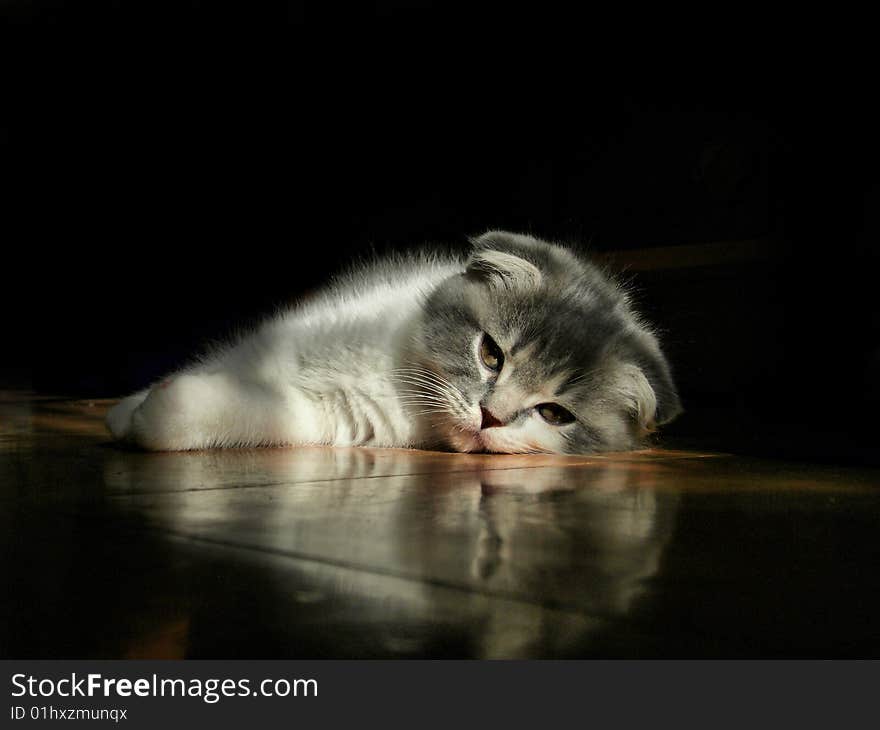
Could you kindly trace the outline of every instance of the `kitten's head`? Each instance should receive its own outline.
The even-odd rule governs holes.
[[[567,250],[527,236],[492,231],[476,239],[464,272],[445,281],[426,301],[423,316],[407,354],[408,364],[401,377],[411,410],[417,413],[440,444],[458,451],[585,453],[636,448],[653,428],[674,418],[681,409],[668,364],[655,337],[630,310],[625,294],[599,270]]]

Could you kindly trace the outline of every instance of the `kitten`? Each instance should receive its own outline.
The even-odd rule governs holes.
[[[382,262],[343,278],[317,298],[265,322],[255,332],[123,401],[108,413],[107,424],[114,437],[151,450],[184,450],[220,447],[318,444],[434,448],[458,451],[583,453],[638,448],[653,428],[674,418],[681,410],[670,369],[654,335],[630,308],[626,294],[592,265],[566,249],[523,235],[492,231],[476,239],[468,260],[427,256]]]

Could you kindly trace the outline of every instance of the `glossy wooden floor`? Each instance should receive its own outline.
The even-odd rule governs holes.
[[[0,534],[3,586],[0,596],[0,654],[4,657],[276,658],[319,657],[880,657],[880,472],[763,461],[718,454],[666,451],[581,458],[444,454],[395,450],[310,448],[149,454],[122,450],[109,443],[101,421],[110,401],[78,402],[8,393],[0,395]]]

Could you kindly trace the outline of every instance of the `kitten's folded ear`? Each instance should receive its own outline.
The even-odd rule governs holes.
[[[466,265],[466,274],[472,278],[494,284],[499,284],[507,288],[537,288],[543,280],[541,271],[533,261],[535,250],[540,247],[541,242],[526,236],[496,231],[491,231],[475,239],[471,239],[474,249]]]
[[[655,378],[651,385],[654,390],[657,397],[657,409],[655,415],[655,422],[659,425],[667,424],[676,418],[684,411],[676,388],[667,367],[660,378]],[[650,376],[648,381],[651,382]]]
[[[627,364],[620,367],[618,384],[619,390],[633,419],[642,435],[649,433],[659,426],[669,422],[681,412],[680,401],[667,371],[658,380],[657,372],[642,364]]]
[[[635,362],[652,390],[654,403],[653,424],[662,425],[671,421],[679,415],[683,410],[677,390],[673,380],[669,364],[662,352],[656,339],[652,334],[644,333]]]

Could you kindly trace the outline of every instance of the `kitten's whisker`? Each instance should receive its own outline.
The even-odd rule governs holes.
[[[396,377],[405,382],[411,382],[415,381],[422,385],[426,385],[425,380],[434,385],[438,385],[444,388],[451,388],[460,394],[460,391],[447,379],[435,372],[425,368],[416,367],[412,368],[400,368],[392,371],[392,377]]]
[[[398,400],[402,401],[411,400],[429,400],[445,402],[449,402],[448,394],[418,393],[405,393],[407,394],[402,394]]]
[[[451,387],[445,385],[429,383],[423,383],[416,381],[405,381],[400,383],[402,386],[401,391],[406,390],[422,392],[447,393],[452,391]]]
[[[408,380],[404,381],[400,381],[405,385],[411,387],[416,387],[422,390],[430,390],[435,392],[439,391],[443,391],[445,392],[450,390],[451,386],[432,383],[427,383],[414,380]]]
[[[462,393],[456,388],[449,383],[428,383],[412,380],[408,376],[401,380],[409,386],[418,390],[402,390],[400,395],[410,397],[427,399],[432,397],[441,399],[451,404],[456,404],[462,407],[466,408],[467,402]]]
[[[408,397],[412,396],[419,397],[424,396],[428,397],[433,396],[439,396],[444,397],[448,395],[448,391],[432,390],[426,390],[421,389],[417,390],[404,390],[399,392],[401,397]]]
[[[450,383],[446,381],[427,379],[414,374],[410,375],[397,375],[394,379],[400,382],[427,386],[452,387]]]

